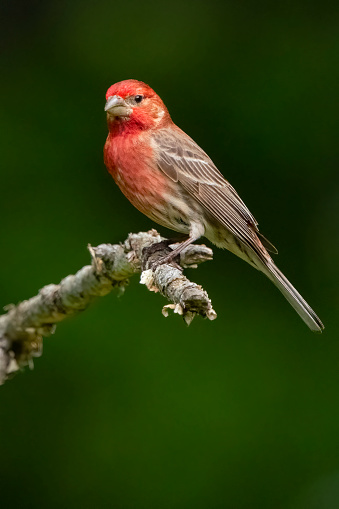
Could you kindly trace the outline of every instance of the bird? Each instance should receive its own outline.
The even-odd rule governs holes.
[[[106,94],[105,110],[107,118],[108,134],[104,147],[104,162],[109,172],[122,192],[135,207],[153,221],[188,237],[160,262],[165,263],[177,256],[182,250],[201,237],[205,237],[218,247],[226,249],[233,253],[267,276],[281,292],[306,324],[312,331],[321,332],[325,327],[316,314],[275,264],[269,252],[277,253],[275,247],[259,232],[258,223],[238,194],[199,145],[173,122],[167,108],[158,94],[146,83],[133,79],[128,79],[116,83],[109,87]]]

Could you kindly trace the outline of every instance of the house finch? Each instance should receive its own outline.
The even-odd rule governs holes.
[[[188,234],[188,238],[177,246],[171,254],[162,260],[162,264],[174,257],[191,243],[204,236],[218,247],[226,248],[265,274],[279,289],[311,330],[320,332],[324,327],[319,318],[274,263],[268,251],[276,252],[275,248],[259,232],[256,220],[234,189],[219,171],[208,156],[192,139],[173,123],[166,107],[160,97],[145,83],[135,80],[124,80],[113,85],[107,90],[105,107],[109,132],[104,149],[104,160],[108,170],[123,193],[136,208],[157,223],[178,232]]]

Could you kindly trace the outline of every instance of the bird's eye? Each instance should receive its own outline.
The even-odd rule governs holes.
[[[136,95],[135,97],[135,101],[136,103],[140,103],[143,99],[143,95]]]

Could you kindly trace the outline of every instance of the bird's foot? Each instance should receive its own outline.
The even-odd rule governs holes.
[[[144,261],[142,269],[143,271],[151,268],[154,272],[158,266],[168,263],[170,263],[176,268],[182,271],[184,269],[176,262],[180,262],[180,253],[177,253],[168,246],[172,244],[178,240],[176,239],[167,239],[163,241],[152,245],[143,249],[143,255]]]

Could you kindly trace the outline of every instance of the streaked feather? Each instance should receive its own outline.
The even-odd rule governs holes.
[[[311,330],[321,332],[324,327],[320,319],[293,286],[276,266],[267,251],[277,252],[276,248],[259,232],[256,220],[234,189],[222,175],[205,152],[187,135],[177,127],[173,127],[159,130],[154,136],[158,167],[170,178],[176,182],[180,182],[184,189],[230,232],[232,233],[235,239],[239,239],[243,246],[241,250],[241,243],[237,254],[262,271],[278,288]]]
[[[261,251],[261,256],[266,256],[258,237],[257,221],[241,199],[235,190],[223,176],[206,153],[185,133],[178,128],[162,128],[152,135],[155,143],[158,167],[170,178],[175,182],[179,181],[185,189],[234,235],[256,252]],[[276,251],[268,240],[266,244],[272,246],[272,250]]]

